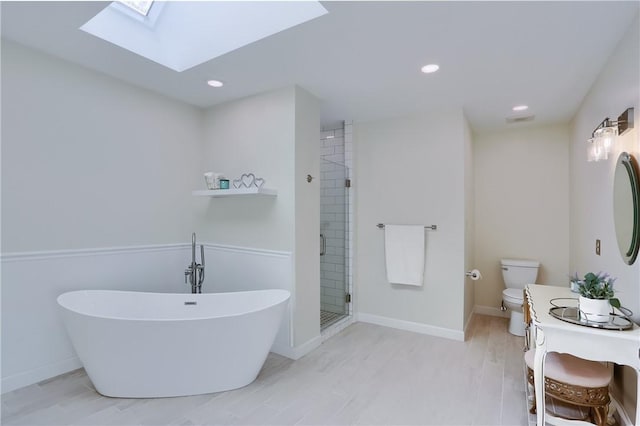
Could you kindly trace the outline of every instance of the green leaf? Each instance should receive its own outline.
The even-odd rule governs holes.
[[[610,298],[609,301],[612,306],[616,308],[620,308],[621,306],[619,299],[615,298]]]

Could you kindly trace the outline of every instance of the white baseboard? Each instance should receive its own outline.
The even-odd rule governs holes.
[[[295,360],[297,360],[309,353],[321,345],[322,339],[320,335],[318,335],[310,340],[298,346],[294,347],[290,347],[283,345],[275,345],[271,348],[271,352],[275,353],[282,356]]]
[[[352,315],[348,317],[348,318],[331,327],[328,331],[319,335],[297,347],[291,347],[276,343],[271,349],[271,352],[295,360],[299,359],[319,347],[324,341],[338,333],[355,322]]]
[[[332,325],[323,331],[321,333],[321,337],[322,343],[339,333],[346,328],[351,325],[355,322],[353,315],[349,315],[347,318],[343,319],[335,324]]]
[[[496,307],[485,306],[479,305],[474,305],[474,314],[486,315],[505,318],[509,318],[510,315],[508,311],[502,311],[500,308]]]
[[[472,311],[465,325],[464,326],[463,335],[464,333],[464,339],[465,341],[468,340],[468,333],[470,326],[474,319],[476,314],[475,311]]]
[[[446,338],[458,341],[464,341],[464,332],[462,331],[444,328],[430,325],[391,318],[365,313],[358,313],[357,317],[357,321],[379,325],[399,329],[433,336]]]
[[[1,393],[10,392],[28,385],[36,383],[77,369],[83,367],[80,361],[76,356],[65,360],[46,365],[29,371],[2,378],[1,385]]]

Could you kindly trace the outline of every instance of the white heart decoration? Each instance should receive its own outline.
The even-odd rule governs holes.
[[[261,188],[265,183],[265,179],[261,178],[256,178],[254,181],[254,183],[257,188]]]
[[[242,180],[239,178],[233,180],[233,184],[234,188],[238,189],[239,188],[242,186]]]
[[[254,185],[255,180],[255,176],[252,172],[247,174],[243,174],[240,179],[241,179],[241,185],[247,188],[249,188]]]

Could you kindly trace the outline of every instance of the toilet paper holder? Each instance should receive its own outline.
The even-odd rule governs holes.
[[[477,280],[482,279],[482,276],[479,270],[477,269],[472,269],[474,270],[467,271],[465,274],[466,276],[471,278],[473,280]]]

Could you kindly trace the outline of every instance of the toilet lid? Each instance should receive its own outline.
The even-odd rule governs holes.
[[[503,290],[503,299],[506,301],[515,303],[522,304],[523,300],[523,289],[510,288],[508,289]]]

